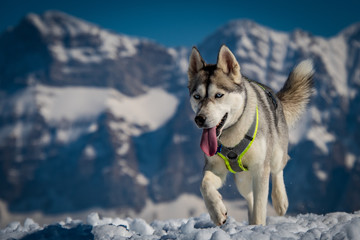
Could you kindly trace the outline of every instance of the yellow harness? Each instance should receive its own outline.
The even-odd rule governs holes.
[[[233,173],[244,171],[248,171],[247,167],[244,166],[242,162],[242,157],[244,156],[251,146],[256,136],[258,128],[259,117],[258,114],[258,106],[256,106],[256,112],[253,123],[246,134],[245,133],[245,137],[241,140],[239,144],[232,148],[230,148],[223,146],[218,140],[218,146],[217,154],[224,160],[228,170]]]

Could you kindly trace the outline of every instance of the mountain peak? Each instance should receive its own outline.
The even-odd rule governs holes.
[[[233,26],[237,27],[241,26],[242,27],[248,27],[248,28],[252,27],[259,26],[259,24],[252,20],[248,19],[237,19],[229,21],[226,25],[225,23],[225,27],[229,27]]]
[[[262,25],[252,20],[246,19],[236,19],[238,20],[233,20],[229,22],[219,29],[218,28],[218,32],[222,32],[225,36],[230,36],[232,35],[238,37],[244,34],[248,34],[255,35],[259,37],[262,35],[266,35],[270,33],[281,34],[291,34],[297,36],[312,36],[312,34],[304,30],[298,28],[291,31],[290,32],[275,30],[267,26]]]
[[[246,32],[250,30],[250,29],[259,28],[266,30],[269,29],[264,26],[260,25],[257,23],[251,20],[247,19],[236,19],[238,20],[233,20],[229,22],[219,29],[219,31],[223,31],[228,34],[230,35],[235,33],[237,35],[243,32]]]
[[[360,22],[359,22],[352,24],[346,28],[342,31],[339,33],[345,36],[346,37],[356,37],[354,38],[359,39],[360,37]]]
[[[99,30],[99,27],[93,24],[69,15],[65,13],[57,11],[49,10],[51,11],[47,11],[40,15],[32,13],[26,15],[24,20],[29,23],[33,25],[44,35],[53,35],[57,36],[67,34],[73,36],[84,33],[89,33],[95,30]]]

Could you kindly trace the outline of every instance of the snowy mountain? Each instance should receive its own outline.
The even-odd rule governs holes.
[[[147,199],[157,202],[173,200],[184,192],[198,195],[203,159],[199,144],[200,133],[193,122],[193,116],[188,101],[186,73],[189,48],[166,48],[149,40],[117,34],[63,13],[51,11],[41,15],[29,14],[16,27],[3,32],[0,36],[0,197],[6,202],[12,212],[24,212],[38,210],[47,213],[58,213],[83,210],[94,207],[115,208],[122,212],[142,209]],[[360,133],[359,129],[360,97],[358,93],[360,82],[360,24],[353,25],[331,38],[325,39],[300,30],[289,33],[276,31],[246,20],[231,22],[216,31],[197,46],[207,62],[215,62],[220,44],[227,44],[239,60],[243,74],[279,90],[292,67],[304,58],[312,58],[316,66],[316,89],[308,111],[296,128],[291,131],[290,161],[285,170],[285,177],[290,203],[289,211],[294,213],[305,212],[325,213],[331,211],[352,211],[360,209],[360,166]],[[229,185],[222,190],[226,198],[240,198],[229,178]]]
[[[149,180],[145,175],[147,168],[147,162],[142,163],[139,158],[140,153],[136,151],[141,145],[150,150],[162,146],[162,142],[147,143],[145,133],[162,132],[163,127],[173,118],[181,105],[178,98],[184,92],[177,81],[183,81],[183,74],[177,64],[179,53],[172,49],[168,49],[145,40],[115,34],[91,24],[59,12],[47,12],[41,16],[30,14],[15,28],[2,34],[0,38],[0,79],[1,92],[0,151],[1,155],[0,172],[0,197],[8,202],[12,211],[20,211],[41,210],[49,213],[78,210],[95,206],[141,209],[149,195],[147,188]],[[91,199],[87,197],[90,192],[106,193],[97,195]],[[181,142],[182,136],[178,135],[177,139]],[[124,194],[129,198],[122,198]]]

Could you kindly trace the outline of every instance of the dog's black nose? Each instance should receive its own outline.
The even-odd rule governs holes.
[[[203,127],[206,120],[206,119],[203,115],[199,115],[195,117],[195,121],[196,123],[199,127]]]

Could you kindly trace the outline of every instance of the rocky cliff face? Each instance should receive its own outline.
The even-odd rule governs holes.
[[[167,201],[175,198],[184,192],[199,194],[198,187],[200,183],[203,159],[199,144],[199,132],[193,122],[193,115],[188,103],[186,68],[189,49],[181,48],[167,48],[147,40],[118,34],[59,12],[47,12],[42,15],[29,14],[18,26],[0,34],[0,197],[9,203],[11,211],[26,211],[38,209],[48,213],[79,210],[96,206],[111,208],[140,210],[148,197],[155,201]],[[219,29],[198,46],[206,61],[215,63],[218,50],[222,44],[228,45],[238,59],[243,74],[279,90],[292,67],[303,58],[313,58],[316,68],[316,89],[308,111],[295,129],[291,131],[290,161],[285,171],[285,178],[290,200],[290,212],[315,212],[320,213],[339,210],[352,211],[360,208],[358,190],[360,186],[359,135],[360,34],[360,25],[351,26],[332,38],[324,39],[299,30],[289,33],[274,31],[250,21],[233,21]],[[231,198],[239,198],[234,188],[224,187],[224,195]]]

